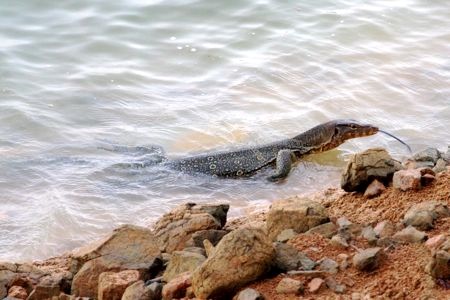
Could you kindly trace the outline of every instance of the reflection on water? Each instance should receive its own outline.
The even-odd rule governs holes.
[[[161,1],[151,0],[108,2],[3,1],[0,5],[0,178],[0,259],[18,260],[47,257],[75,247],[123,223],[147,224],[182,201],[210,202],[224,201],[232,204],[231,216],[236,216],[248,208],[267,204],[274,199],[313,191],[319,188],[338,185],[340,170],[348,154],[374,146],[387,147],[398,159],[408,153],[396,140],[382,135],[353,140],[330,152],[305,158],[283,184],[267,183],[263,176],[241,180],[222,180],[201,176],[190,176],[163,169],[157,165],[147,168],[122,168],[128,164],[139,163],[152,157],[147,152],[117,153],[98,148],[106,145],[141,146],[161,145],[169,156],[177,157],[217,149],[228,149],[261,144],[296,135],[324,121],[339,118],[352,118],[377,125],[403,139],[416,151],[430,145],[445,149],[450,140],[450,93],[448,82],[450,75],[450,10],[447,1],[303,1],[203,1],[197,0]]]

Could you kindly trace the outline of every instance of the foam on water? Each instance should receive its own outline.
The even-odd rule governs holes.
[[[128,153],[113,153],[97,148],[106,144],[131,146],[162,145],[170,156],[182,156],[190,153],[260,144],[295,135],[319,123],[336,118],[351,118],[374,124],[402,138],[416,151],[430,145],[444,149],[450,141],[450,56],[450,9],[448,1],[301,1],[162,1],[63,1],[1,1],[0,9],[0,260],[20,260],[44,258],[68,250],[109,231],[121,223],[147,224],[174,206],[185,201],[209,202],[226,201],[233,205],[232,216],[276,199],[338,185],[340,169],[349,153],[375,146],[385,147],[398,157],[407,154],[404,147],[394,140],[382,135],[350,141],[336,150],[310,158],[296,168],[284,184],[271,184],[260,178],[245,180],[221,180],[183,175],[158,168],[137,169],[115,168],[114,164],[138,161],[146,158]]]

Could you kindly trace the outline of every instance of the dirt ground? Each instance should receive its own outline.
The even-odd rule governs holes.
[[[325,286],[312,295],[308,290],[307,284],[313,278],[308,278],[303,275],[290,275],[282,274],[253,283],[248,286],[257,290],[263,294],[266,299],[405,299],[450,299],[450,290],[445,288],[442,283],[437,283],[425,272],[425,268],[431,256],[430,250],[423,244],[413,244],[399,245],[385,249],[386,256],[381,265],[378,269],[370,273],[359,271],[351,265],[351,259],[358,249],[370,247],[366,241],[357,239],[351,242],[351,247],[345,249],[333,247],[327,238],[316,235],[298,234],[290,243],[316,261],[323,258],[330,258],[339,262],[338,254],[347,254],[349,258],[349,266],[332,276],[337,282],[347,285],[344,294],[336,294]],[[417,203],[432,200],[444,201],[450,206],[450,171],[438,174],[436,181],[418,191],[402,192],[389,187],[382,195],[372,199],[367,199],[360,194],[352,193],[344,193],[340,190],[329,190],[316,197],[327,207],[332,220],[344,216],[354,223],[374,226],[380,221],[389,220],[395,223],[400,222],[405,212],[413,205]],[[301,295],[281,295],[276,293],[275,289],[280,280],[285,277],[302,280],[305,284],[305,292]],[[441,233],[450,234],[450,218],[445,218],[438,221],[433,229],[427,232],[429,238]],[[260,214],[259,221],[264,218],[264,214]]]

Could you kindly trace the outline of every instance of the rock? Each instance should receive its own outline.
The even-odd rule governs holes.
[[[206,250],[204,248],[196,247],[188,247],[183,249],[183,252],[187,252],[194,253],[204,256],[206,259]],[[172,254],[171,257],[172,259]]]
[[[2,299],[6,297],[8,292],[8,287],[12,285],[13,281],[19,276],[16,273],[9,270],[0,270],[0,299]]]
[[[264,296],[256,290],[255,290],[251,288],[247,288],[238,293],[238,295],[234,298],[232,299],[236,300],[264,300]]]
[[[26,289],[20,286],[13,286],[9,289],[8,293],[8,297],[19,299],[27,299],[28,295]]]
[[[341,179],[341,186],[346,192],[359,191],[364,191],[371,182],[376,179],[382,182],[388,182],[394,172],[403,169],[401,163],[391,158],[387,151],[381,148],[372,148],[374,149],[369,149],[363,152],[352,155],[348,163],[343,172]]]
[[[422,187],[421,184],[421,175],[419,170],[417,169],[408,169],[406,170],[401,170],[394,173],[393,180],[393,187],[397,189],[399,189],[403,191],[412,190],[418,190]]]
[[[320,262],[319,269],[319,270],[327,272],[332,274],[336,274],[338,272],[339,264],[335,261],[331,259],[327,258],[325,258]]]
[[[346,217],[339,217],[337,221],[338,229],[338,233],[343,239],[348,240],[355,237],[360,235],[362,230],[362,225],[355,223],[350,222]]]
[[[406,213],[404,217],[403,222],[406,226],[410,225],[422,230],[428,230],[433,228],[433,224],[437,219],[450,216],[450,210],[447,204],[443,202],[433,201],[429,201],[425,202],[422,202],[412,206]]]
[[[447,162],[442,158],[441,158],[439,159],[438,159],[435,165],[432,170],[436,173],[438,173],[446,171]],[[450,159],[449,162],[450,164]]]
[[[110,271],[115,272],[131,269],[139,270],[143,274],[149,272],[157,272],[159,267],[162,267],[162,262],[160,258],[160,251],[155,237],[150,230],[142,227],[129,225],[125,225],[115,230],[105,239],[89,246],[79,249],[73,253],[74,259],[82,265],[81,269],[75,275],[72,282],[72,295],[83,297],[97,298],[98,286],[98,278],[101,273]]]
[[[71,278],[67,278],[60,274],[54,274],[52,275],[45,276],[40,279],[38,284],[36,285],[34,289],[29,295],[27,299],[30,300],[49,299],[53,297],[58,296],[62,292],[70,293],[70,282],[69,284]]]
[[[233,231],[226,235],[217,245],[212,253],[202,265],[193,272],[192,281],[193,290],[197,298],[204,298],[225,297],[234,293],[240,287],[258,278],[268,270],[275,255],[275,251],[264,230],[257,228],[241,228]]]
[[[181,251],[175,251],[172,253],[172,257],[163,275],[163,281],[168,282],[175,278],[180,274],[186,272],[192,272],[206,260],[206,257],[200,254],[191,252]]]
[[[321,278],[316,278],[318,277],[314,278],[308,283],[308,288],[310,293],[316,293],[321,288],[325,281]]]
[[[393,223],[387,220],[386,220],[378,223],[374,228],[374,230],[376,234],[379,238],[383,238],[390,237],[395,234],[395,227]]]
[[[447,149],[447,152],[446,153],[442,152],[441,153],[441,158],[443,158],[446,163],[450,164],[450,144]]]
[[[298,294],[302,293],[304,289],[304,285],[301,281],[289,278],[283,278],[279,283],[276,288],[276,292],[279,294]]]
[[[207,257],[209,257],[215,249],[215,248],[209,240],[204,240],[203,243],[205,251]]]
[[[393,235],[393,240],[398,242],[407,243],[419,243],[424,241],[427,239],[427,235],[423,232],[416,229],[412,226],[408,226],[408,227],[400,231]]]
[[[386,190],[386,188],[383,183],[375,179],[368,185],[363,195],[368,198],[373,198],[380,195],[380,194]]]
[[[286,229],[282,231],[281,231],[276,238],[276,241],[284,243],[291,239],[297,235],[295,231],[292,229]]]
[[[439,234],[429,239],[425,242],[425,246],[429,249],[431,250],[435,250],[436,249],[446,241],[446,236],[442,234]]]
[[[358,270],[365,271],[372,271],[378,268],[383,258],[383,252],[381,248],[377,247],[373,248],[371,248],[363,250],[360,252],[355,254],[353,258],[353,264]]]
[[[375,245],[377,241],[377,236],[374,229],[370,226],[365,226],[367,227],[364,227],[361,233],[361,236],[368,241],[369,245]]]
[[[434,221],[432,213],[429,211],[413,211],[415,212],[409,214],[407,213],[408,216],[405,215],[404,224],[407,226],[413,226],[421,230],[428,230],[433,228],[433,221]]]
[[[339,217],[336,221],[336,225],[337,225],[339,230],[346,229],[353,224],[353,223],[348,220],[344,215],[343,217]]]
[[[294,270],[311,270],[315,267],[316,263],[304,254],[291,245],[282,243],[275,243],[275,255],[274,266],[275,268],[284,272]]]
[[[268,213],[266,223],[269,236],[272,240],[282,231],[286,229],[292,229],[298,233],[303,233],[316,226],[329,221],[325,208],[319,203],[306,198],[297,198],[296,197],[287,199],[274,201]]]
[[[164,300],[168,300],[182,298],[185,296],[187,288],[191,286],[192,281],[192,276],[190,272],[186,272],[181,274],[180,274],[165,285],[163,286],[162,293],[162,299]]]
[[[347,254],[343,253],[339,254],[338,254],[336,258],[339,265],[339,269],[342,271],[346,269],[347,269],[349,262],[348,264],[348,260],[349,256]]]
[[[140,275],[138,271],[134,270],[128,270],[117,273],[111,272],[105,272],[101,273],[99,277],[98,290],[98,300],[118,300],[122,299],[122,296],[127,288],[134,283],[139,280]]]
[[[186,246],[197,247],[203,247],[203,241],[205,240],[209,240],[214,247],[228,232],[229,231],[221,230],[217,230],[211,229],[209,230],[201,230],[193,233],[190,239],[186,242]]]
[[[435,176],[428,174],[426,174],[421,177],[421,186],[426,186],[430,184],[434,181],[435,181]]]
[[[346,289],[346,287],[344,284],[340,284],[332,277],[327,277],[325,280],[325,282],[328,288],[334,292],[340,294],[344,293]]]
[[[427,268],[430,275],[437,279],[450,279],[450,253],[446,251],[442,250],[439,250],[434,253],[431,261]]]
[[[338,248],[344,248],[344,249],[349,247],[349,245],[347,242],[347,241],[342,235],[338,234],[332,237],[330,243],[334,246]]]
[[[424,150],[417,153],[413,156],[413,158],[415,161],[424,162],[432,162],[433,164],[434,165],[440,157],[440,152],[435,148],[428,148]]]
[[[187,203],[177,207],[158,220],[154,226],[154,231],[163,252],[171,253],[171,252],[184,249],[188,243],[195,243],[190,241],[195,232],[206,230],[218,230],[222,228],[226,221],[226,214],[229,208],[229,205],[197,205],[193,203]]]
[[[143,280],[139,280],[133,284],[126,288],[126,289],[122,296],[121,300],[160,300],[162,296],[161,297],[162,288],[162,284],[154,282],[149,285],[145,285]]]
[[[314,227],[310,229],[305,233],[308,234],[318,234],[323,236],[327,238],[330,238],[337,233],[337,227],[334,223],[330,222],[328,222]]]

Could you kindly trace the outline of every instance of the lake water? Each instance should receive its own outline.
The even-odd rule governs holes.
[[[374,124],[401,137],[416,151],[432,145],[444,151],[450,140],[450,2],[446,0],[359,1],[355,0],[323,1],[187,1],[98,1],[19,1],[3,0],[0,4],[0,260],[42,259],[76,247],[105,233],[123,223],[146,225],[181,202],[227,202],[232,205],[231,216],[236,216],[269,203],[275,199],[309,192],[339,184],[339,173],[349,154],[376,146],[385,147],[397,158],[407,155],[405,147],[388,137],[380,135],[351,141],[335,150],[309,158],[295,168],[287,181],[281,184],[268,183],[262,178],[243,180],[223,180],[206,177],[194,177],[156,168],[139,169],[119,168],[115,164],[144,160],[136,152],[114,153],[99,148],[113,145],[128,146],[162,145],[169,156],[181,156],[216,149],[227,149],[264,143],[296,135],[324,121],[339,118],[351,118]]]

